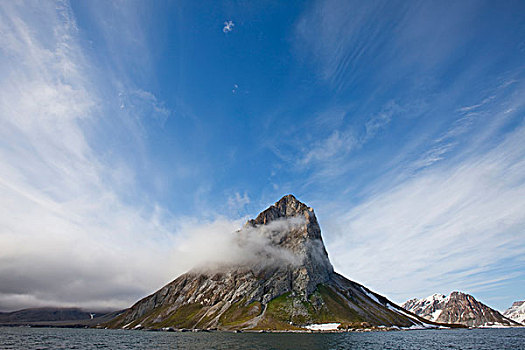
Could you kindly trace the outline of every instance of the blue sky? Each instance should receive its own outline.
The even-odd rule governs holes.
[[[409,298],[461,290],[500,310],[524,298],[525,259],[525,4],[519,1],[403,2],[316,1],[306,2],[84,1],[34,2],[3,2],[0,6],[0,209],[0,310],[43,305],[79,305],[89,307],[125,307],[211,255],[219,239],[289,192],[316,209],[327,249],[336,270],[399,303]]]

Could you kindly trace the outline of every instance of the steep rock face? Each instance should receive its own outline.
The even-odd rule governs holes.
[[[252,227],[256,228],[274,221],[289,218],[294,218],[299,219],[300,224],[296,225],[283,234],[280,232],[275,232],[275,236],[280,238],[273,242],[277,245],[292,252],[295,256],[300,257],[299,265],[292,268],[291,285],[293,291],[303,295],[311,294],[315,289],[318,284],[327,282],[334,272],[322,240],[320,227],[313,209],[300,202],[292,195],[287,195],[272,206],[262,212],[255,219],[249,220],[244,227]]]
[[[166,327],[183,328],[256,329],[300,329],[310,323],[338,322],[347,327],[361,327],[365,325],[379,325],[405,327],[420,326],[426,321],[405,311],[385,298],[334,272],[322,240],[320,228],[313,210],[299,201],[292,195],[287,195],[244,225],[242,229],[235,233],[239,246],[250,246],[255,234],[258,244],[248,252],[255,257],[248,262],[217,267],[197,268],[179,277],[155,293],[139,301],[125,312],[104,326],[116,328],[161,328]]]
[[[503,313],[504,316],[510,319],[523,325],[525,325],[525,301],[517,301],[512,304],[512,306]]]
[[[453,323],[462,324],[471,327],[502,326],[518,326],[515,322],[505,317],[495,310],[478,301],[471,295],[455,291],[448,296],[440,294],[436,294],[420,300],[416,299],[412,299],[402,304],[402,307],[415,314],[431,321],[442,323]]]

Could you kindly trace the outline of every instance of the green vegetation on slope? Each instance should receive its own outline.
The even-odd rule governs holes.
[[[199,303],[193,303],[191,304],[184,305],[178,308],[167,317],[160,322],[153,324],[157,327],[192,328],[196,324],[198,320],[203,314],[202,305]]]
[[[316,291],[310,296],[310,300],[317,298],[317,292],[324,303],[320,310],[316,310],[314,321],[313,323],[338,322],[342,323],[345,322],[355,322],[362,321],[361,316],[356,311],[349,307],[346,300],[345,300],[330,287],[325,285],[319,285]]]
[[[259,323],[256,328],[259,329],[296,329],[307,324],[316,323],[325,323],[334,322],[346,324],[355,324],[363,321],[360,315],[354,310],[348,306],[347,302],[330,287],[325,285],[319,284],[315,292],[313,292],[306,301],[303,296],[295,295],[288,293],[282,295],[274,299],[269,302],[263,319]]]
[[[298,295],[288,292],[273,299],[264,307],[258,300],[246,305],[246,298],[232,304],[216,319],[224,305],[216,305],[211,309],[198,303],[187,304],[173,310],[168,306],[161,307],[133,322],[126,328],[132,328],[139,324],[148,328],[172,327],[177,328],[206,328],[212,326],[224,329],[238,329],[243,328],[281,330],[300,329],[308,324],[319,323],[341,323],[341,328],[352,328],[365,327],[375,324],[383,324],[388,325],[403,322],[410,326],[411,322],[403,319],[395,313],[387,310],[361,315],[351,305],[359,305],[365,301],[351,295],[347,297],[339,293],[335,286],[319,284],[314,292],[306,298],[302,295]],[[111,323],[110,327],[123,327],[123,316]]]
[[[219,325],[227,327],[234,326],[238,326],[243,324],[258,316],[262,311],[262,306],[260,302],[256,301],[246,305],[244,299],[240,301],[233,304],[220,316],[219,321]]]

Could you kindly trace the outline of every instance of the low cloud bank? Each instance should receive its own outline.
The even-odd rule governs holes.
[[[183,228],[183,235],[175,242],[176,250],[174,254],[175,259],[183,261],[185,267],[199,269],[219,269],[234,266],[245,266],[255,268],[260,268],[270,265],[286,264],[295,265],[301,264],[304,257],[295,254],[290,250],[278,245],[288,233],[301,227],[305,222],[304,217],[293,217],[276,220],[264,225],[254,227],[247,224],[237,231],[231,230],[231,226],[228,221],[219,221],[206,225]]]

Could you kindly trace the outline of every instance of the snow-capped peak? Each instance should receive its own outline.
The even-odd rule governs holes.
[[[421,299],[421,302],[425,304],[434,304],[435,302],[439,303],[444,302],[448,299],[448,297],[442,294],[436,293],[424,299]]]

